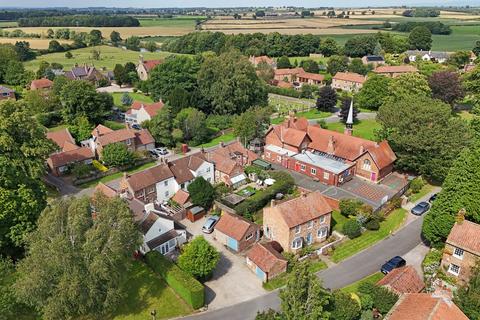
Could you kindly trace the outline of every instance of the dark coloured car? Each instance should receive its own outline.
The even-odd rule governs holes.
[[[393,269],[402,267],[406,265],[406,261],[401,257],[399,256],[395,256],[384,264],[381,268],[381,271],[383,274],[387,274],[393,270]]]
[[[214,228],[214,227],[219,220],[220,219],[219,216],[212,216],[208,218],[202,228],[202,232],[204,233],[208,233],[209,234],[213,232]]]
[[[141,126],[138,124],[134,124],[130,127],[132,127],[132,129],[139,130],[141,130]]]
[[[431,203],[436,200],[438,194],[434,193],[436,194],[434,194],[429,198],[428,202]]]
[[[418,203],[416,206],[411,209],[411,213],[415,215],[420,216],[425,213],[430,209],[430,204],[426,202],[423,201],[423,202]]]

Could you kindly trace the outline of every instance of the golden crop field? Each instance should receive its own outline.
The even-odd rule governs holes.
[[[52,39],[22,38],[0,38],[0,43],[7,43],[14,44],[19,41],[26,41],[30,43],[30,47],[33,49],[48,49],[50,40]],[[59,42],[63,44],[67,43],[71,43],[71,41],[67,40],[59,40]]]

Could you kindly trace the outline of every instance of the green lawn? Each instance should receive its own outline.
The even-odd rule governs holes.
[[[152,103],[154,102],[152,98],[141,93],[136,93],[132,92],[127,94],[134,100],[132,101],[138,101],[144,103]],[[121,99],[124,93],[112,93],[112,98],[113,96],[114,103],[116,106],[126,110],[128,107],[122,105]]]
[[[232,141],[236,139],[236,137],[233,132],[230,132],[215,138],[210,141],[210,142],[199,145],[198,147],[201,147],[206,148],[218,145],[221,142],[228,142]]]
[[[430,184],[426,183],[418,193],[413,194],[409,197],[409,201],[414,202],[415,202],[422,198],[431,192],[434,188],[434,186]]]
[[[338,262],[347,258],[367,248],[390,235],[390,233],[398,229],[403,223],[406,217],[407,212],[403,209],[396,209],[387,216],[386,220],[380,223],[380,229],[376,231],[367,230],[358,238],[348,240],[336,247],[332,256],[333,262]]]
[[[355,136],[370,140],[376,140],[375,131],[381,128],[380,124],[374,120],[359,120],[354,124],[353,129],[353,136]],[[339,132],[344,132],[345,124],[341,122],[336,122],[334,123],[327,123],[327,129]]]
[[[15,21],[0,21],[0,28],[15,27],[19,26],[17,25],[19,24]]]
[[[79,185],[78,187],[82,188],[86,188],[95,187],[99,182],[106,183],[120,178],[123,176],[123,172],[120,172],[110,175]],[[153,161],[133,168],[126,171],[128,173],[133,173],[145,170],[156,165],[156,161]]]
[[[184,301],[176,295],[176,293],[158,276],[153,273],[143,262],[135,261],[132,270],[130,270],[130,278],[126,284],[127,290],[127,296],[116,311],[113,317],[114,320],[128,320],[151,319],[151,311],[156,309],[157,319],[164,319],[187,315],[193,312],[192,308]]]
[[[337,231],[342,232],[343,226],[348,220],[348,218],[342,215],[339,211],[335,210],[334,210],[332,214],[333,221],[332,224],[333,230]]]
[[[363,283],[370,283],[375,284],[385,276],[380,272],[377,272],[360,280],[352,284],[341,289],[342,292],[349,293],[357,293],[358,291],[359,286]]]
[[[106,120],[103,124],[107,127],[113,130],[118,130],[126,128],[125,123],[115,122],[117,121]]]
[[[313,60],[320,64],[321,65],[326,65],[328,60],[328,58],[326,57],[314,57],[306,56],[300,57],[302,56],[298,56],[296,57],[290,57],[289,59],[292,64],[296,61],[300,65],[301,62],[305,60]]]
[[[73,54],[73,59],[67,59],[64,52],[47,54],[45,55],[39,56],[34,60],[26,62],[25,65],[26,69],[36,71],[39,67],[41,61],[46,61],[50,63],[55,62],[62,64],[67,71],[76,64],[81,65],[85,64],[94,65],[99,69],[104,68],[112,71],[116,64],[124,64],[128,62],[138,63],[140,53],[135,51],[125,50],[119,48],[107,46],[99,46],[95,47],[89,47],[69,51]],[[145,60],[154,59],[162,59],[173,54],[166,52],[157,52],[153,53],[149,52],[142,53]],[[95,49],[100,51],[101,55],[100,60],[93,60],[91,51]]]
[[[55,132],[63,129],[68,128],[68,125],[64,124],[59,125],[51,128],[46,129],[50,132]]]

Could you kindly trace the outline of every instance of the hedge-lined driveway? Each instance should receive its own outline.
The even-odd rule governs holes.
[[[244,255],[233,254],[217,241],[213,239],[213,234],[204,234],[201,230],[206,218],[204,218],[194,223],[184,219],[181,223],[187,227],[187,231],[195,236],[202,235],[221,253],[219,264],[213,274],[213,278],[205,283],[206,289],[206,302],[209,310],[230,306],[265,295],[267,291],[263,289],[261,281],[247,268]]]

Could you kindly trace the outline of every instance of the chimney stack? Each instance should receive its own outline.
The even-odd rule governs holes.
[[[333,136],[330,136],[329,139],[327,149],[327,153],[330,154],[334,154],[335,148],[335,144]]]

